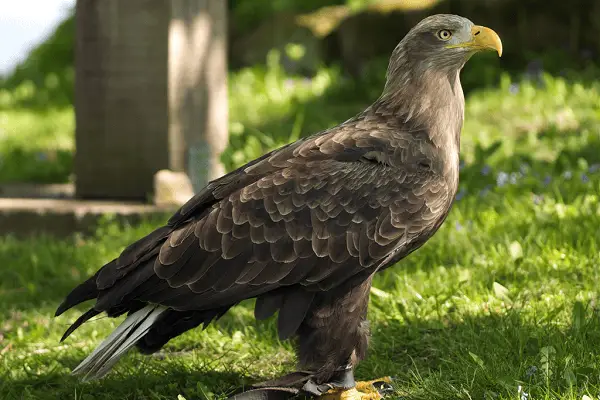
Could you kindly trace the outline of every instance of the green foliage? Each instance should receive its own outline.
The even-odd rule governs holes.
[[[444,225],[429,243],[405,260],[376,278],[370,305],[373,337],[370,355],[359,367],[356,375],[363,380],[389,374],[396,377],[397,399],[552,399],[579,400],[600,395],[600,314],[596,306],[598,298],[600,200],[599,135],[598,127],[583,136],[579,130],[562,129],[559,137],[540,134],[539,142],[529,147],[529,153],[536,159],[538,150],[565,142],[574,162],[534,164],[506,182],[499,180],[502,170],[510,174],[516,154],[501,147],[483,147],[473,153],[494,158],[492,170],[486,175],[469,163],[462,171],[463,181],[471,182]],[[277,341],[276,321],[254,322],[251,302],[245,302],[205,331],[193,330],[170,342],[158,357],[144,357],[132,351],[105,380],[83,384],[68,374],[120,321],[99,317],[74,333],[64,344],[57,343],[61,334],[85,306],[54,320],[51,313],[68,290],[113,257],[127,244],[165,221],[164,217],[136,226],[120,226],[108,219],[91,238],[76,237],[60,240],[41,237],[24,240],[7,237],[0,239],[0,291],[0,360],[0,398],[9,399],[73,398],[78,399],[124,399],[222,398],[238,387],[294,369],[294,360],[291,343]],[[560,89],[560,80],[549,80],[546,88],[537,95],[516,94],[511,98],[501,89],[470,97],[468,117],[474,114],[475,100],[497,106],[507,96],[507,107],[523,107],[524,102],[551,104]],[[593,98],[594,89],[570,89],[566,90]],[[491,175],[495,183],[485,190],[478,189]],[[479,134],[470,125],[465,136],[471,140]],[[505,132],[503,141],[516,140],[510,132]],[[587,112],[599,111],[597,102]],[[556,162],[565,149],[553,157]]]
[[[461,148],[461,184],[455,207],[437,235],[419,251],[376,278],[370,307],[373,335],[370,357],[360,365],[356,375],[364,379],[393,374],[396,378],[397,399],[542,399],[593,400],[600,394],[600,315],[598,309],[600,194],[600,83],[589,80],[596,74],[595,66],[583,66],[578,75],[552,76],[541,73],[519,78],[518,67],[502,64],[494,57],[477,56],[466,66],[462,79],[468,95]],[[238,387],[294,369],[292,344],[278,342],[274,318],[260,323],[253,320],[252,302],[245,302],[205,331],[195,330],[175,339],[156,358],[130,353],[105,380],[84,384],[68,374],[120,321],[100,317],[82,327],[63,345],[57,340],[83,307],[55,320],[51,315],[62,298],[76,284],[119,253],[124,246],[167,220],[160,218],[135,226],[121,226],[107,219],[94,237],[58,240],[40,236],[23,241],[9,236],[0,240],[0,341],[0,399],[186,399],[222,398]],[[360,81],[346,78],[337,67],[322,67],[314,77],[289,76],[279,67],[278,52],[271,52],[265,65],[230,72],[230,144],[222,159],[230,170],[294,139],[333,126],[360,111],[378,96],[384,81],[385,59],[371,62]],[[0,181],[66,182],[70,177],[74,145],[73,112],[69,105],[72,81],[67,50],[56,61],[51,48],[40,50],[16,73],[0,89]],[[253,2],[246,0],[233,4],[251,23],[253,3],[259,15],[292,6],[312,8],[315,2]],[[550,53],[541,59],[547,71],[562,69],[569,61]],[[35,107],[48,104],[51,110],[35,111]],[[67,37],[68,23],[57,37]]]
[[[48,39],[33,50],[25,61],[16,68],[8,77],[0,78],[0,110],[13,107],[48,108],[69,106],[73,104],[75,25],[73,11],[56,29]],[[515,45],[507,47],[502,61],[492,54],[478,56],[468,64],[467,69],[471,71],[463,80],[463,86],[467,92],[473,89],[495,85],[500,71],[510,72],[513,77],[519,77],[527,64],[531,62],[539,64],[547,73],[590,80],[598,79],[600,71],[594,64],[593,51],[582,48],[580,54],[572,54],[561,48],[554,50],[545,49],[543,52],[531,53]],[[294,14],[308,13],[330,5],[345,5],[355,11],[362,9],[380,0],[237,0],[228,2],[230,13],[229,17],[233,39],[249,35],[263,22],[278,13],[283,12]],[[382,81],[381,69],[387,62],[387,54],[381,55],[382,59],[371,60],[361,79]],[[340,49],[334,50],[330,44],[323,43],[324,58],[334,63],[340,62],[339,55]],[[291,42],[287,48],[290,58],[301,57],[302,49]]]
[[[62,109],[51,109],[47,111],[24,109],[0,110],[0,182],[27,182],[58,183],[67,182],[71,173],[74,150],[74,117],[72,107]]]
[[[273,0],[238,0],[230,2],[230,18],[234,21],[236,29],[240,31],[245,31],[256,26],[262,21],[271,17],[276,13],[285,12],[297,14],[310,12],[326,6],[339,5],[345,4],[355,9],[359,9],[377,0]]]
[[[284,145],[300,137],[304,127],[304,118],[303,105],[319,98],[341,80],[339,72],[336,68],[321,68],[313,78],[286,75],[279,63],[280,54],[276,51],[270,51],[266,66],[258,66],[243,69],[230,75],[229,84],[230,100],[230,143],[222,158],[229,171],[253,159],[267,151]],[[273,129],[268,123],[278,124],[282,116],[291,116],[290,123],[279,129]]]
[[[600,392],[600,314],[597,309],[600,254],[598,229],[600,217],[600,85],[543,75],[538,79],[514,80],[504,73],[497,87],[477,90],[468,94],[462,144],[461,187],[452,213],[433,239],[409,258],[376,278],[370,306],[373,335],[370,357],[356,371],[360,379],[389,375],[395,376],[398,399],[557,399],[576,400],[596,398]],[[22,241],[9,236],[0,240],[0,302],[0,366],[0,399],[74,398],[79,399],[126,399],[222,398],[240,386],[294,369],[293,345],[277,341],[275,319],[260,323],[253,320],[252,302],[245,302],[205,331],[194,330],[170,342],[157,358],[130,353],[105,380],[84,384],[68,374],[120,321],[101,317],[82,327],[64,345],[57,342],[62,333],[84,307],[53,320],[53,310],[68,290],[113,257],[127,244],[165,221],[164,217],[136,226],[120,226],[108,220],[92,238],[50,239],[42,236]],[[300,136],[326,128],[347,119],[379,95],[381,77],[373,71],[362,81],[347,80],[334,68],[322,68],[314,79],[286,75],[278,66],[277,53],[271,53],[267,66],[245,69],[230,75],[231,143],[223,158],[230,169]],[[0,154],[8,154],[18,148],[72,150],[72,110],[41,113],[13,110],[0,113]],[[468,67],[462,79],[471,79]],[[48,165],[29,169],[43,171]]]
[[[515,80],[501,73],[498,64],[485,67],[475,58],[463,72],[462,81],[473,82],[475,76],[488,76],[488,82],[501,81],[497,88],[471,89],[467,95],[466,119],[462,144],[462,156],[468,163],[467,170],[491,168],[515,172],[523,163],[535,168],[541,164],[574,169],[579,161],[570,149],[582,141],[596,142],[595,127],[599,119],[597,105],[600,101],[599,83],[542,75],[538,78]],[[286,74],[280,66],[278,52],[272,50],[265,66],[257,66],[230,73],[229,81],[230,103],[230,143],[222,158],[227,168],[231,170],[271,150],[303,136],[333,126],[360,111],[378,96],[384,83],[385,62],[376,61],[369,65],[362,79],[354,80],[346,78],[337,67],[323,67],[311,78]],[[43,112],[10,108],[0,112],[0,181],[66,182],[71,172],[74,143],[73,111],[69,108]],[[494,182],[495,176],[489,172],[485,179],[478,178],[471,182],[468,174],[462,179],[465,185],[483,187]],[[594,160],[594,148],[588,146],[579,158]],[[510,165],[497,165],[498,160],[506,160],[510,156]],[[501,145],[487,153],[483,150]],[[575,137],[564,133],[577,132]],[[10,94],[18,96],[18,90]]]
[[[33,50],[24,62],[17,66],[14,72],[5,79],[0,79],[0,109],[18,106],[43,108],[68,106],[73,104],[73,90],[74,76],[73,72],[74,52],[74,42],[75,28],[74,17],[70,16],[60,24],[49,38]]]

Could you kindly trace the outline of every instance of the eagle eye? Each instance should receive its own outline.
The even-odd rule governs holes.
[[[437,32],[437,37],[441,40],[445,41],[449,40],[452,36],[452,33],[448,30],[444,29]]]

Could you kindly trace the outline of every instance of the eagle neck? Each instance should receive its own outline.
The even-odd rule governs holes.
[[[432,68],[421,70],[417,68],[403,68],[388,72],[388,77],[385,88],[381,96],[372,106],[372,110],[380,114],[391,115],[403,127],[408,131],[423,131],[427,132],[432,142],[438,146],[446,148],[450,144],[455,145],[458,151],[460,135],[464,118],[464,97],[460,80],[460,69],[442,69]]]
[[[458,182],[458,175],[460,138],[464,117],[464,96],[460,82],[459,69],[448,70],[432,68],[425,70],[407,68],[402,70],[397,70],[392,74],[388,73],[388,80],[382,95],[367,112],[386,116],[391,119],[391,124],[400,136],[404,136],[408,134],[421,135],[426,134],[433,147],[438,149],[439,170],[456,186]]]

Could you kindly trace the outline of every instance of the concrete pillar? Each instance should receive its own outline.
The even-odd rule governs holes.
[[[77,198],[146,200],[153,194],[153,174],[162,169],[191,172],[197,187],[224,173],[218,158],[227,143],[226,28],[226,2],[220,0],[78,0],[76,8],[76,77],[75,81],[76,146],[75,169]]]

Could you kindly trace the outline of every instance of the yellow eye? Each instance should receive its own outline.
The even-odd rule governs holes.
[[[449,30],[439,30],[437,34],[438,38],[445,41],[449,40],[451,38],[452,34]]]

